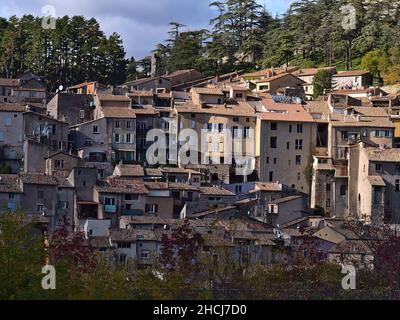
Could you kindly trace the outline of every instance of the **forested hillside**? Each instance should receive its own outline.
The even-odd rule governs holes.
[[[252,69],[290,64],[305,67],[336,65],[339,70],[352,69],[361,67],[369,69],[376,77],[376,81],[392,84],[400,81],[400,0],[305,0],[294,2],[283,16],[275,17],[255,0],[224,0],[209,3],[217,12],[208,29],[194,30],[177,22],[170,23],[169,39],[157,45],[154,51],[158,61],[158,75],[180,69],[195,68],[207,75],[232,71],[239,68]],[[117,34],[106,37],[95,19],[86,19],[82,17],[64,17],[58,19],[55,30],[41,28],[41,19],[28,15],[21,18],[0,19],[0,72],[2,77],[15,77],[28,69],[45,76],[52,90],[60,84],[68,85],[86,80],[96,80],[108,84],[119,84],[126,80],[150,74],[150,57],[139,60],[126,57],[121,39]],[[355,7],[355,20],[353,17],[348,5]],[[353,28],[342,28],[352,22],[356,22]]]

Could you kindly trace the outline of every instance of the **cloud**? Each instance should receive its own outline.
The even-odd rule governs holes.
[[[20,16],[24,14],[42,15],[42,8],[47,5],[54,5],[57,16],[71,15],[82,15],[88,18],[94,17],[99,21],[102,29],[108,35],[115,31],[121,35],[128,56],[133,56],[138,59],[148,55],[157,43],[163,42],[167,37],[168,27],[169,22],[175,21],[185,24],[191,29],[208,27],[209,20],[216,14],[208,5],[211,1],[207,0],[32,0],[28,1],[14,0],[7,0],[0,3],[0,16],[7,17],[14,15]],[[284,11],[292,0],[260,0],[272,13]]]

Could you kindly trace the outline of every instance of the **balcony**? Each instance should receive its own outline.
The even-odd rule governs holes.
[[[144,216],[144,211],[140,209],[123,209],[122,211],[122,215],[125,216]]]
[[[104,209],[105,213],[116,213],[117,211],[117,206],[115,205],[104,205]]]

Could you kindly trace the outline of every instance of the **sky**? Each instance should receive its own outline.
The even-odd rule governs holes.
[[[99,22],[102,30],[109,36],[113,31],[120,34],[124,42],[124,46],[128,57],[134,56],[138,60],[148,55],[154,49],[155,45],[166,40],[169,27],[167,23],[174,21],[182,23],[188,26],[185,30],[192,30],[200,28],[208,28],[209,19],[216,16],[216,12],[208,6],[211,0],[0,0],[0,16],[8,18],[13,15],[21,16],[25,14],[31,14],[37,16],[42,16],[47,12],[44,8],[48,6],[53,6],[55,10],[55,16],[60,17],[66,15],[82,15],[88,18],[95,17]],[[268,11],[274,15],[284,13],[293,0],[259,0],[260,4],[265,4]]]

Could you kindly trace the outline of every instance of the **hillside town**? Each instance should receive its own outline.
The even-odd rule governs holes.
[[[203,237],[202,252],[218,258],[218,247],[232,248],[238,262],[244,261],[266,265],[291,261],[298,253],[307,255],[302,244],[311,241],[321,259],[332,262],[347,256],[370,263],[373,258],[361,235],[346,227],[350,220],[367,226],[395,228],[400,222],[400,94],[390,88],[372,87],[372,74],[363,70],[337,72],[336,68],[303,68],[289,66],[246,73],[242,70],[209,77],[194,69],[182,70],[160,76],[145,77],[114,86],[88,81],[52,92],[47,92],[46,79],[29,71],[14,79],[0,78],[0,195],[1,211],[21,212],[36,223],[45,234],[50,235],[66,225],[70,232],[82,232],[93,247],[113,263],[132,267],[152,265],[162,250],[162,236],[170,234],[184,222]],[[331,74],[332,90],[314,100],[313,77],[322,70]],[[187,131],[196,133],[198,147],[181,150],[186,145],[192,146]],[[240,163],[230,150],[237,148],[249,156]],[[159,148],[149,157],[152,146],[158,142]]]

